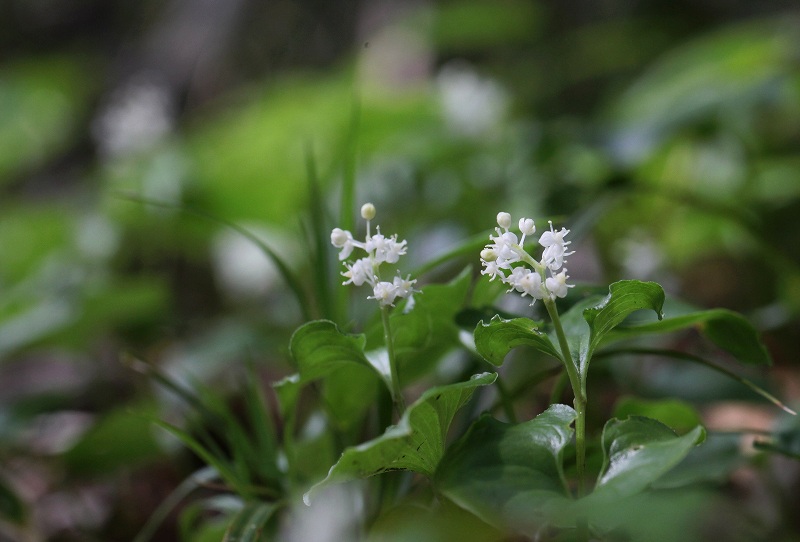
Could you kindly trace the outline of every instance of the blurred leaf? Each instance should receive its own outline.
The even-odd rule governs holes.
[[[18,525],[23,525],[27,519],[28,511],[23,501],[9,485],[2,479],[0,479],[0,517],[5,521]]]
[[[691,450],[705,438],[705,430],[700,426],[682,436],[678,437],[673,430],[658,421],[642,417],[631,417],[625,420],[612,419],[607,422],[603,432],[602,441],[604,456],[603,466],[593,493],[586,499],[590,502],[601,500],[613,501],[637,494],[647,488],[687,456]]]
[[[390,321],[401,384],[408,385],[435,368],[437,363],[447,353],[460,345],[459,338],[459,328],[455,322],[456,315],[464,305],[471,281],[470,269],[466,268],[447,284],[429,284],[421,288],[421,292],[414,294],[414,308],[406,312],[402,305],[390,315]],[[369,330],[367,337],[370,345],[383,345],[383,326],[377,324]],[[388,372],[388,359],[386,366]]]
[[[696,427],[702,422],[699,414],[694,407],[687,403],[678,399],[648,400],[632,397],[622,397],[617,402],[614,409],[614,418],[623,419],[632,416],[644,417],[656,420],[671,428],[679,434],[683,434]]]
[[[222,479],[227,483],[238,493],[243,496],[250,496],[251,492],[246,480],[243,480],[233,464],[226,458],[210,450],[202,444],[188,432],[176,426],[154,417],[150,421],[157,426],[169,432],[207,464],[214,468]]]
[[[612,105],[611,116],[617,124],[616,146],[626,160],[637,161],[651,155],[653,148],[687,124],[701,122],[706,119],[730,117],[736,119],[751,111],[754,105],[768,103],[775,100],[775,87],[792,68],[792,55],[797,46],[797,36],[792,28],[779,19],[749,22],[734,26],[727,26],[719,31],[688,43],[666,55]]]
[[[89,75],[76,61],[76,56],[35,57],[21,61],[18,54],[15,62],[5,62],[0,77],[0,167],[0,185],[13,176],[46,160],[73,142],[75,134],[84,111]]]
[[[771,365],[771,360],[769,354],[760,340],[759,335],[755,328],[741,315],[732,311],[724,309],[713,309],[686,314],[672,318],[666,318],[658,322],[616,328],[608,337],[606,343],[645,334],[669,332],[694,327],[715,344],[732,355],[740,362],[756,365]]]
[[[469,381],[430,388],[407,409],[397,425],[389,427],[383,435],[363,444],[346,449],[326,478],[312,487],[303,498],[308,502],[312,495],[327,485],[356,478],[364,478],[392,470],[409,470],[432,477],[444,453],[445,443],[449,427],[456,413],[471,398],[476,387],[491,384],[498,375],[491,373],[484,373],[472,377]]]
[[[162,452],[152,432],[152,427],[147,418],[155,412],[154,404],[144,403],[124,407],[107,413],[74,444],[62,457],[66,466],[71,472],[93,475],[106,475],[120,468],[138,464],[161,457]]]
[[[462,52],[466,50],[478,50],[530,40],[538,27],[539,16],[537,4],[515,0],[499,0],[491,4],[473,0],[462,0],[438,5],[432,33],[437,46],[445,51],[453,49]]]
[[[160,503],[156,509],[149,517],[146,524],[131,542],[148,542],[154,535],[160,526],[174,509],[186,498],[193,492],[199,488],[211,482],[218,477],[216,470],[208,465],[193,473],[183,481]]]
[[[778,453],[794,459],[800,460],[800,416],[795,415],[790,417],[784,417],[775,429],[769,438],[760,438],[754,442],[754,446],[758,449],[766,451]]]
[[[264,502],[254,502],[246,505],[233,519],[227,529],[224,537],[223,542],[263,542],[269,539],[263,531],[266,525],[278,508],[277,504]]]
[[[653,487],[660,489],[685,488],[691,484],[706,483],[722,484],[727,481],[731,473],[746,461],[746,457],[742,454],[741,447],[742,435],[709,432],[703,444],[692,449],[682,461],[654,483]]]
[[[505,320],[496,315],[488,324],[479,323],[474,332],[475,344],[478,352],[482,357],[495,366],[501,366],[509,351],[518,346],[529,346],[561,361],[561,355],[547,335],[537,329],[543,324],[524,318],[517,318],[510,320]]]
[[[36,206],[27,206],[21,205],[12,207],[4,203],[0,209],[0,260],[3,264],[0,268],[0,279],[11,284],[21,284],[38,272],[46,269],[47,260],[72,244],[71,233],[74,227],[72,214],[64,206],[40,203]]]
[[[562,466],[562,454],[572,437],[571,425],[577,414],[568,406],[555,404],[532,420],[518,424],[505,424],[485,415],[478,419],[463,438],[452,445],[439,465],[435,479],[437,489],[454,502],[491,524],[504,528],[513,527],[518,529],[535,528],[548,520],[550,515],[569,506],[572,500],[567,489]]]

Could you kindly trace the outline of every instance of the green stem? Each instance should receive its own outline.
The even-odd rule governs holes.
[[[391,331],[388,306],[381,306],[381,313],[382,321],[384,332],[384,338],[387,350],[390,370],[391,388],[392,399],[398,418],[399,419],[404,414],[405,406],[400,386],[396,360],[394,352],[392,335]]]
[[[562,354],[562,358],[574,395],[574,405],[577,415],[575,423],[576,441],[576,464],[578,483],[578,497],[585,496],[585,479],[586,435],[586,396],[577,367],[573,361],[566,335],[563,329],[555,303],[552,299],[546,298],[543,301],[553,324]]]
[[[702,365],[714,370],[735,380],[749,388],[782,410],[792,415],[797,415],[797,413],[771,394],[751,381],[733,372],[726,368],[710,362],[698,356],[679,351],[659,349],[641,348],[621,348],[615,349],[605,350],[595,355],[595,358],[613,356],[621,354],[636,355],[650,355],[659,356],[688,361]]]

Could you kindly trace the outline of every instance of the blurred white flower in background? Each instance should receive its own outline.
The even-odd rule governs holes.
[[[498,82],[479,74],[463,61],[453,61],[443,66],[436,77],[440,103],[448,127],[456,134],[472,138],[483,137],[495,130],[503,121],[508,105],[508,94]]]
[[[113,93],[99,117],[95,118],[92,127],[92,133],[101,154],[110,157],[123,155],[150,148],[173,129],[175,111],[168,87],[149,80],[133,80]]]

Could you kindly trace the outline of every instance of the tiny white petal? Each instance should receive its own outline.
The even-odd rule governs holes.
[[[511,223],[511,215],[506,212],[501,212],[497,214],[497,224],[502,228],[506,230],[510,229]]]

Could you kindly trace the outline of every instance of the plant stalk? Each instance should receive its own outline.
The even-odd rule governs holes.
[[[578,497],[585,496],[585,467],[586,445],[586,397],[579,373],[570,353],[569,346],[554,300],[546,297],[543,301],[553,324],[562,354],[562,358],[574,395],[574,405],[577,415],[575,423],[576,441],[576,466],[578,482]]]
[[[396,360],[394,352],[393,339],[391,331],[388,306],[381,306],[381,315],[384,333],[384,338],[387,350],[390,370],[391,388],[391,396],[398,419],[402,416],[405,410],[405,406],[400,386]]]

